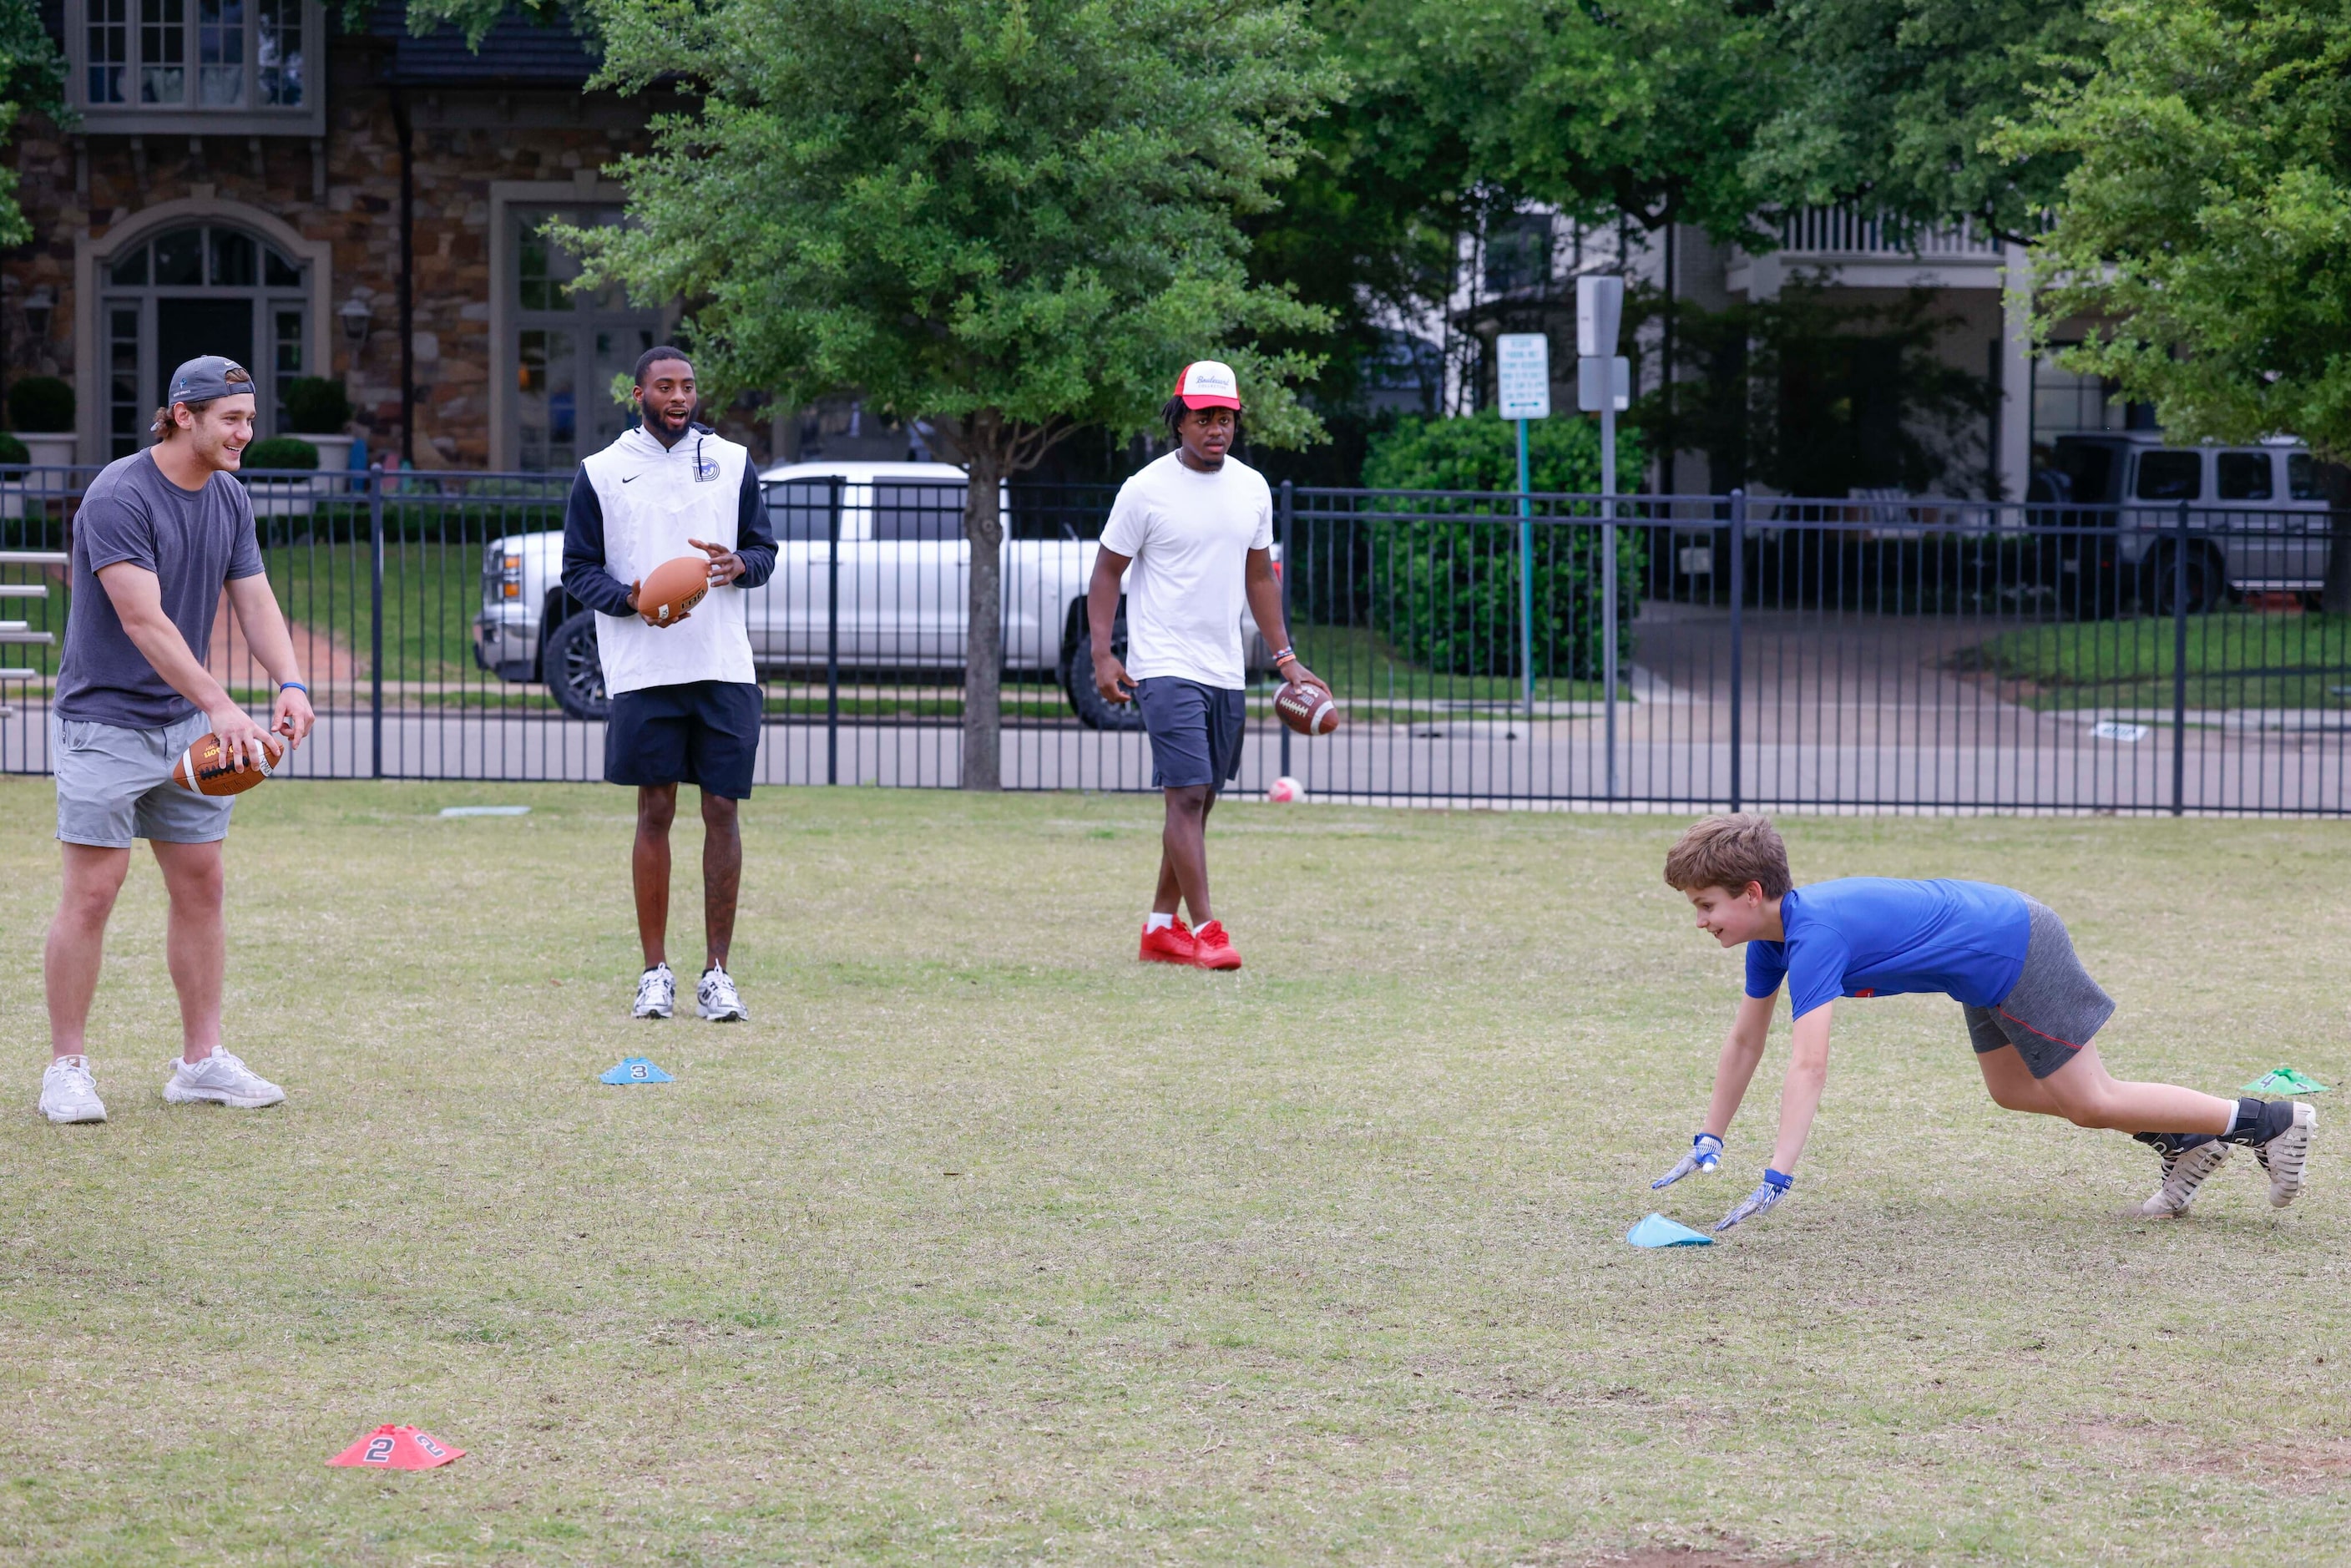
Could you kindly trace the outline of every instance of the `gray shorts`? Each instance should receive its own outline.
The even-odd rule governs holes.
[[[172,766],[192,741],[211,732],[210,719],[197,713],[161,729],[142,730],[57,716],[52,713],[51,750],[57,800],[57,840],[94,847],[129,848],[134,837],[170,842],[207,843],[225,838],[235,799],[201,796],[172,781]]]
[[[2083,967],[2061,918],[2044,905],[2028,897],[2029,930],[2028,951],[2017,981],[2008,995],[1992,1008],[1962,1006],[1973,1048],[1980,1054],[2013,1045],[2035,1079],[2044,1079],[2068,1063],[2113,1014],[2116,1006]]]

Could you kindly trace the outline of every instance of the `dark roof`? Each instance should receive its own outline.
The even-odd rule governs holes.
[[[578,86],[584,83],[596,68],[596,58],[567,19],[547,25],[537,24],[512,9],[500,18],[475,49],[469,49],[460,30],[446,25],[421,37],[410,34],[404,5],[378,3],[370,15],[366,30],[371,35],[394,40],[389,79],[404,86],[478,85],[496,83]]]

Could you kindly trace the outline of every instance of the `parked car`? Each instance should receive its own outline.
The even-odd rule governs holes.
[[[821,677],[830,658],[856,674],[962,669],[967,652],[967,545],[961,518],[967,486],[962,470],[940,463],[832,462],[782,465],[761,474],[779,558],[769,583],[738,596],[761,677]],[[610,710],[596,647],[596,619],[560,588],[562,535],[550,531],[504,537],[488,543],[483,562],[483,609],[475,626],[476,664],[507,682],[544,682],[564,712],[581,718],[601,717]],[[1080,722],[1092,728],[1139,728],[1136,708],[1105,703],[1093,686],[1084,599],[1098,546],[1064,524],[1051,538],[1014,538],[1008,526],[1002,551],[1005,669],[1053,674]],[[832,492],[841,492],[838,555],[832,542]],[[1112,643],[1123,654],[1125,639],[1123,601]],[[1244,618],[1254,665],[1266,650]]]
[[[2232,591],[2315,592],[2325,579],[2332,510],[2319,461],[2300,442],[2282,439],[2247,447],[2168,445],[2158,432],[2073,434],[2056,438],[2053,471],[2036,477],[2032,500],[2056,503],[2058,510],[2034,513],[2069,530],[2054,542],[2054,569],[2088,607],[2105,612],[2130,596],[2147,612],[2169,614],[2180,596],[2190,612],[2209,611]],[[2179,507],[2189,506],[2184,564],[2180,557]]]

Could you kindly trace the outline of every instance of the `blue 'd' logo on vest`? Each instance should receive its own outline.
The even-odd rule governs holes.
[[[697,439],[694,459],[695,478],[696,483],[705,483],[716,481],[719,475],[719,464],[714,459],[706,458],[703,453],[701,444]]]

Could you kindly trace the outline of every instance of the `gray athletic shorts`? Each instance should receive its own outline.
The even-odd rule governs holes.
[[[51,751],[57,800],[57,840],[97,847],[129,848],[133,839],[193,843],[218,841],[226,836],[234,799],[200,796],[172,781],[172,765],[193,740],[211,732],[210,719],[197,713],[161,729],[142,730],[51,716]]]
[[[1980,1054],[2013,1045],[2035,1079],[2044,1079],[2066,1064],[2114,1013],[2116,1006],[2083,967],[2061,918],[2044,905],[2028,897],[2029,948],[2017,982],[2007,996],[1992,1008],[1962,1006],[1973,1047]]]

